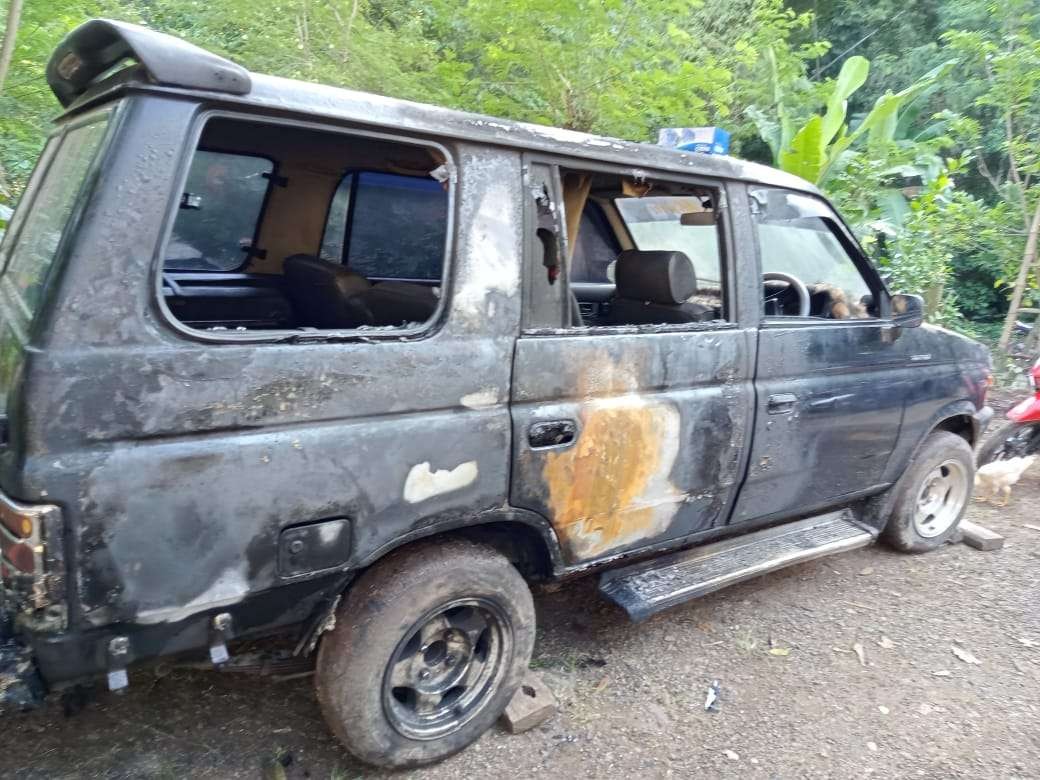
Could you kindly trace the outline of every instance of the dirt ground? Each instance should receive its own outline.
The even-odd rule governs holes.
[[[545,726],[515,737],[495,728],[469,749],[436,767],[395,776],[423,778],[502,777],[694,777],[1040,777],[1040,532],[1024,524],[1040,525],[1040,470],[1025,475],[1006,510],[975,503],[967,517],[1008,537],[1004,550],[984,553],[959,544],[925,556],[907,556],[874,547],[790,568],[676,608],[639,625],[631,625],[620,610],[597,597],[594,578],[536,595],[540,635],[533,664],[561,700],[561,712]],[[353,762],[329,735],[318,710],[309,677],[286,681],[216,672],[175,670],[166,674],[139,671],[125,695],[100,694],[68,718],[59,705],[6,721],[0,734],[0,771],[5,777],[346,778],[383,776]],[[722,688],[718,712],[704,711],[705,695],[714,679]]]

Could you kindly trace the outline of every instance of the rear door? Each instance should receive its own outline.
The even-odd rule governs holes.
[[[755,347],[753,329],[741,324],[731,295],[721,319],[714,322],[664,325],[601,325],[595,319],[569,326],[571,306],[565,270],[554,282],[553,253],[566,257],[565,225],[576,225],[579,220],[563,213],[563,202],[573,210],[582,199],[572,190],[563,193],[557,166],[528,159],[525,169],[525,326],[516,346],[512,395],[513,451],[511,503],[548,517],[560,539],[566,563],[576,565],[656,545],[672,544],[725,522],[742,469],[753,402],[751,375]],[[688,229],[714,231],[718,257],[714,263],[724,276],[715,283],[732,292],[728,223],[721,186],[707,181],[719,215],[718,225]],[[617,176],[628,181],[630,172],[601,170],[577,175]],[[672,211],[667,229],[680,230],[680,212]]]
[[[840,504],[879,489],[900,430],[905,392],[904,354],[892,344],[891,327],[883,320],[889,302],[880,280],[830,206],[821,199],[776,188],[753,187],[748,190],[750,233],[756,240],[761,271],[794,276],[806,285],[811,298],[810,316],[799,316],[797,298],[790,286],[780,281],[766,282],[763,320],[759,331],[756,379],[757,409],[748,474],[731,521],[736,522],[795,515]]]

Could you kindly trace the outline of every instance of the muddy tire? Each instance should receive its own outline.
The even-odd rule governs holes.
[[[971,498],[974,479],[974,460],[971,448],[961,436],[945,431],[934,431],[923,443],[907,470],[894,488],[896,495],[892,514],[882,534],[882,540],[897,550],[914,553],[926,552],[941,547],[954,535]]]
[[[458,539],[412,546],[388,555],[363,574],[347,593],[336,613],[336,627],[323,636],[317,660],[316,691],[327,724],[348,750],[361,761],[381,767],[411,767],[438,761],[468,746],[494,724],[520,684],[527,669],[535,635],[535,616],[531,594],[524,580],[505,557],[486,547]]]

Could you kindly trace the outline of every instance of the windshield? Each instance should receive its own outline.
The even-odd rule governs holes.
[[[615,202],[638,250],[655,250],[680,251],[686,254],[693,263],[699,285],[707,284],[720,285],[719,235],[716,225],[683,225],[680,220],[683,214],[702,212],[705,208],[700,197],[688,195],[618,198]]]
[[[62,139],[49,165],[38,174],[43,176],[38,185],[23,198],[16,220],[4,249],[9,258],[4,273],[5,282],[12,288],[26,316],[31,318],[39,305],[49,269],[56,257],[60,243],[95,155],[101,143],[107,124],[107,114],[98,120],[69,130]]]

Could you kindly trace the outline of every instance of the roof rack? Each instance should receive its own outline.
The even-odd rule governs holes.
[[[94,19],[83,23],[64,38],[50,58],[46,72],[48,84],[63,107],[67,107],[99,81],[112,74],[114,68],[127,59],[138,61],[152,83],[235,94],[246,94],[252,89],[249,71],[234,63],[175,37],[129,23],[103,19]]]

